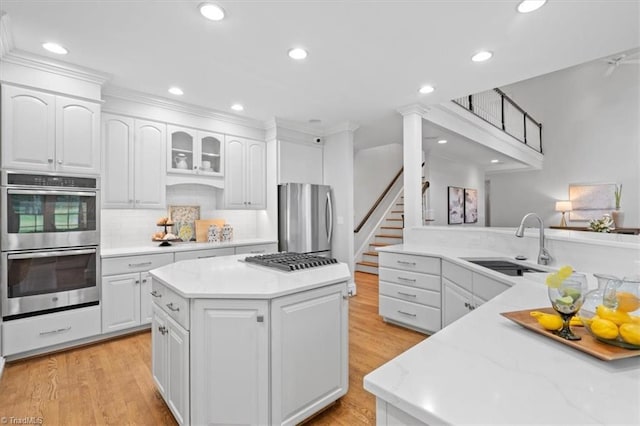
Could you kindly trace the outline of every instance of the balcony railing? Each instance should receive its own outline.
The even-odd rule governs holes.
[[[542,153],[542,125],[534,119],[503,92],[496,87],[495,89],[452,100],[453,102],[470,111],[477,116],[505,132],[536,151]]]

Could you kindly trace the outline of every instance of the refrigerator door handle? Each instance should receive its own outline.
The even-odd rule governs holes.
[[[326,210],[325,214],[326,216],[328,211],[328,226],[327,235],[328,243],[331,244],[332,235],[333,229],[333,211],[331,194],[328,190],[326,198]]]

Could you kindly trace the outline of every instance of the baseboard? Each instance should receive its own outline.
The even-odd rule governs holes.
[[[356,295],[357,293],[356,283],[353,281],[348,283],[348,293],[350,297],[352,297]]]
[[[1,356],[0,357],[0,380],[1,380],[4,368],[5,363],[5,359]]]

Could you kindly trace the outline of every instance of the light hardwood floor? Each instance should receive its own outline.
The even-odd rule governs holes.
[[[44,425],[88,425],[99,424],[120,425],[131,424],[176,425],[173,417],[154,386],[151,374],[151,336],[148,331],[105,342],[32,359],[7,363],[0,384],[0,417],[21,419],[27,417],[41,418]],[[305,425],[360,425],[375,424],[375,398],[363,389],[363,376],[424,339],[423,334],[385,323],[378,315],[378,276],[356,272],[357,296],[350,299],[349,350],[349,389],[348,394],[326,410],[307,421]]]

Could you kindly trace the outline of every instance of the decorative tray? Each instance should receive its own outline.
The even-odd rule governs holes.
[[[603,343],[594,338],[581,326],[575,326],[571,327],[572,332],[582,338],[582,340],[576,341],[570,341],[557,336],[550,331],[544,329],[540,326],[535,318],[530,316],[530,312],[535,311],[539,311],[553,314],[555,311],[550,307],[546,307],[519,311],[503,312],[501,315],[528,329],[543,335],[605,361],[609,361],[640,356],[640,350],[635,350],[627,349]]]

